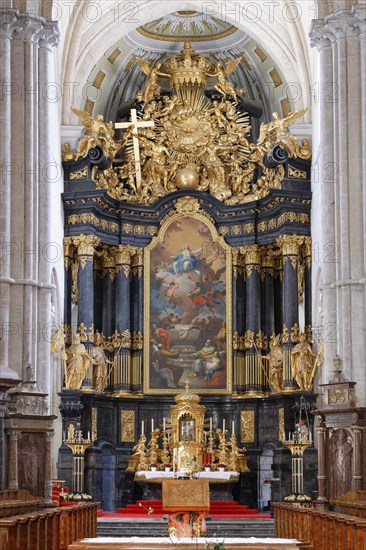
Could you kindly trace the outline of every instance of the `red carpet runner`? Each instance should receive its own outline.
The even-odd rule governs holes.
[[[129,504],[124,508],[117,508],[117,513],[104,513],[102,510],[98,510],[98,517],[102,517],[106,518],[110,517],[119,518],[161,517],[165,514],[162,509],[162,500],[153,500],[149,501],[145,500],[135,502],[135,504]],[[209,515],[213,518],[246,518],[250,519],[271,518],[270,514],[266,513],[259,513],[257,509],[251,509],[246,505],[241,505],[236,501],[212,501],[210,504],[210,510]],[[154,510],[153,514],[148,514],[148,510],[151,506]]]

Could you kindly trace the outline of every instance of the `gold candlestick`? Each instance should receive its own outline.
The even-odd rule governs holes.
[[[73,493],[84,493],[84,457],[86,448],[92,445],[93,441],[89,437],[84,439],[79,425],[70,424],[67,433],[67,438],[62,442],[72,450],[73,461],[72,482],[72,489]]]

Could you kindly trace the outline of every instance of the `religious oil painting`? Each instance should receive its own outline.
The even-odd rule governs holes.
[[[184,389],[188,378],[190,388],[199,393],[229,393],[231,384],[231,299],[231,257],[229,249],[221,237],[217,236],[215,228],[202,217],[178,217],[162,229],[160,234],[145,251],[145,366],[145,384],[144,388],[146,393],[176,393]]]

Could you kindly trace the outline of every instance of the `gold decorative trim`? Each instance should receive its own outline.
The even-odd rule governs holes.
[[[136,415],[134,410],[121,410],[121,442],[124,443],[135,442],[135,417]]]
[[[294,167],[290,165],[288,165],[288,177],[289,177],[297,179],[302,179],[306,180],[307,179],[307,175],[306,171],[301,170]]]
[[[83,224],[89,223],[97,227],[107,231],[117,232],[119,231],[119,227],[118,223],[114,222],[109,222],[105,220],[98,218],[95,214],[91,213],[84,213],[82,214],[73,214],[68,217],[68,224],[72,225]]]
[[[121,54],[121,50],[118,48],[112,52],[108,58],[108,60],[112,65],[120,55]]]
[[[97,433],[97,409],[96,407],[92,407],[92,416],[91,433],[91,437],[92,441],[96,441],[98,436]]]
[[[284,411],[284,407],[280,407],[278,411],[278,437],[279,441],[284,441],[285,439],[285,426]]]
[[[255,443],[255,410],[242,410],[241,413],[241,426],[240,424],[241,442],[244,443]]]
[[[85,169],[73,172],[70,173],[70,180],[77,180],[84,179],[88,177],[88,170],[87,168],[83,168]]]
[[[203,42],[220,39],[227,37],[239,30],[235,27],[233,27],[220,33],[215,34],[208,36],[196,36],[192,35],[188,36],[176,36],[172,35],[170,36],[158,35],[145,30],[141,26],[136,29],[141,35],[158,41],[177,42],[189,41],[187,42]]]

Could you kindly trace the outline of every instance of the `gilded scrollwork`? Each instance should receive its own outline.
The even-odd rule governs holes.
[[[120,142],[114,139],[113,123],[106,123],[100,114],[94,119],[85,111],[73,110],[81,119],[85,127],[85,135],[80,139],[77,152],[71,152],[69,145],[64,151],[64,160],[83,157],[98,146],[103,149],[105,157],[111,161],[108,167],[94,167],[92,176],[98,188],[106,189],[109,195],[119,200],[137,204],[153,204],[159,198],[173,191],[194,189],[207,192],[224,204],[241,204],[265,197],[271,188],[281,188],[285,173],[283,164],[288,156],[305,158],[308,154],[308,145],[304,140],[300,147],[296,137],[288,133],[287,127],[304,114],[305,110],[289,113],[283,120],[275,112],[270,122],[261,125],[258,143],[249,143],[251,130],[249,114],[243,110],[241,100],[244,90],[236,88],[227,78],[244,59],[242,55],[235,59],[227,60],[223,63],[195,53],[187,41],[181,52],[156,62],[143,60],[135,56],[133,60],[147,78],[143,87],[135,96],[140,104],[139,119],[131,117],[131,123],[117,123],[126,130]],[[212,100],[205,94],[208,78],[212,80],[216,96]],[[275,146],[286,154],[270,162],[264,159],[272,153]],[[160,78],[169,78],[170,94],[163,96]],[[122,150],[122,163],[113,164],[116,152]],[[230,229],[234,235],[242,234],[243,228],[234,226]],[[251,232],[255,229],[248,225],[244,232]]]

